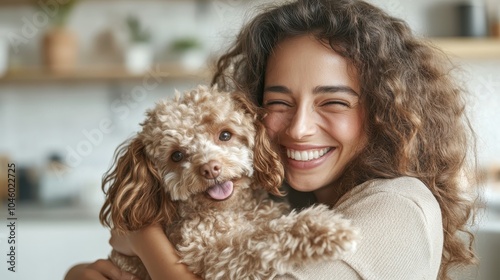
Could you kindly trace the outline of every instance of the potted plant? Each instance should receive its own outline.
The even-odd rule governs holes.
[[[204,65],[206,58],[202,45],[197,38],[193,37],[184,37],[173,41],[171,45],[170,50],[173,54],[175,58],[179,61],[180,65],[185,68],[190,70],[194,70],[198,69]]]
[[[41,11],[45,12],[50,20],[51,25],[47,30],[43,37],[43,57],[46,67],[54,71],[64,71],[74,69],[77,61],[78,51],[78,43],[76,34],[74,32],[67,28],[67,23],[71,13],[78,0],[66,0],[66,2],[41,0],[37,2]]]
[[[152,50],[150,43],[151,35],[147,29],[143,28],[138,18],[134,16],[128,16],[126,20],[127,30],[128,28],[129,40],[130,44],[127,48],[125,55],[125,64],[128,71],[134,74],[141,74],[147,71],[151,66],[153,57]]]

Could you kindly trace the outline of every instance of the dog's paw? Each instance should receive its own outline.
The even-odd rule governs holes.
[[[350,221],[344,218],[333,210],[324,205],[317,205],[305,209],[298,213],[294,213],[295,217],[295,221],[293,225],[290,229],[290,234],[300,239],[297,252],[300,252],[304,258],[313,260],[316,259],[322,259],[326,260],[337,259],[347,252],[350,252],[355,250],[359,236],[358,231],[351,225]]]

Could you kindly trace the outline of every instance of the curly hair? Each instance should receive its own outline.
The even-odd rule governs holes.
[[[242,29],[235,42],[218,61],[212,83],[224,88],[236,88],[248,93],[258,105],[262,105],[265,70],[268,57],[279,42],[286,38],[307,34],[328,43],[333,50],[348,60],[358,73],[361,88],[360,101],[367,113],[365,122],[368,139],[367,147],[347,166],[343,175],[335,183],[340,195],[344,194],[358,184],[374,178],[393,178],[401,176],[411,176],[420,179],[431,191],[441,206],[444,236],[444,244],[439,279],[449,279],[449,270],[454,266],[476,263],[476,257],[472,248],[474,237],[467,227],[472,222],[476,212],[475,185],[476,162],[474,133],[465,112],[466,93],[462,86],[449,74],[453,66],[443,53],[426,41],[415,36],[404,21],[389,15],[380,9],[366,2],[354,0],[300,0],[277,6],[273,6],[261,12]],[[465,243],[460,233],[465,233],[468,239]]]

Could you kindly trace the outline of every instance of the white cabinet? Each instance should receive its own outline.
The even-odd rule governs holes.
[[[0,234],[0,279],[11,280],[23,280],[28,279],[47,280],[62,279],[69,268],[76,263],[93,261],[102,258],[106,258],[112,248],[108,245],[109,233],[107,229],[100,225],[97,219],[69,220],[42,219],[38,220],[31,219],[25,220],[20,216],[16,225],[16,242],[17,246],[16,259],[16,273],[8,271],[8,265],[6,261],[8,252],[6,219],[2,219]]]

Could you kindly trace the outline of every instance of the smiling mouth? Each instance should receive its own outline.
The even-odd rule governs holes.
[[[286,148],[287,156],[290,160],[291,159],[298,161],[309,161],[320,158],[333,149],[332,147],[328,147],[328,148],[317,149],[305,150],[299,151],[291,149]]]

